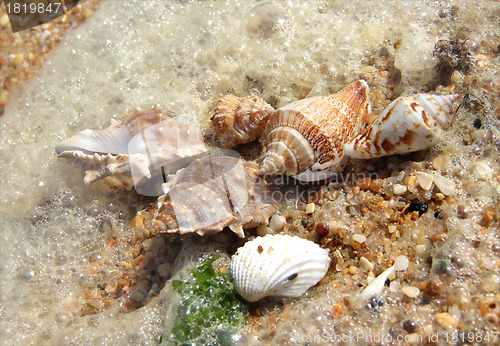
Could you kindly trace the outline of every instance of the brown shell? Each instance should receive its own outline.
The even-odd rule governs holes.
[[[259,137],[270,115],[274,110],[270,105],[257,96],[253,96],[240,98],[233,95],[227,95],[219,100],[212,111],[211,119],[211,123],[220,147],[225,148],[231,148],[237,145],[251,142]]]
[[[255,227],[259,224],[267,224],[269,218],[276,209],[277,205],[272,201],[270,192],[264,181],[258,177],[257,172],[258,167],[256,163],[243,160],[234,157],[209,155],[195,161],[187,167],[177,172],[173,180],[164,185],[166,194],[158,199],[158,205],[147,227],[153,232],[166,233],[190,233],[195,232],[201,235],[213,234],[221,231],[224,227],[229,226],[239,237],[244,237],[243,228]]]

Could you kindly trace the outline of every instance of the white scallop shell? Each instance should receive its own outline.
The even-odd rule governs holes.
[[[437,143],[442,135],[442,129],[448,127],[450,123],[449,115],[451,111],[452,103],[457,99],[458,95],[447,95],[419,94],[415,96],[399,97],[394,101],[367,127],[353,140],[345,145],[344,150],[345,154],[352,157],[365,159],[397,154],[402,154],[425,149]]]
[[[84,168],[85,172],[84,182],[88,184],[107,177],[115,177],[124,187],[131,188],[134,184],[136,187],[153,178],[161,178],[157,189],[149,190],[143,188],[137,191],[145,195],[156,196],[161,195],[160,185],[164,182],[163,175],[177,170],[188,165],[199,154],[207,151],[201,131],[190,124],[178,121],[163,114],[159,106],[149,110],[136,110],[133,115],[121,122],[113,120],[108,128],[101,130],[84,130],[54,147],[59,157],[67,157]]]
[[[258,167],[256,163],[228,156],[209,155],[198,159],[185,168],[178,171],[171,181],[162,186],[166,194],[158,199],[157,207],[153,214],[152,220],[147,222],[147,227],[151,232],[166,233],[190,233],[195,232],[201,235],[213,234],[221,231],[227,226],[240,237],[244,237],[243,228],[250,228],[262,224],[267,224],[269,218],[278,207],[272,200],[272,194],[263,180],[258,177],[257,172]]]
[[[283,297],[297,297],[305,293],[307,289],[316,284],[324,277],[328,269],[330,262],[329,252],[311,241],[297,237],[277,234],[260,237],[248,242],[233,255],[230,270],[238,293],[247,301],[254,302],[268,296]]]

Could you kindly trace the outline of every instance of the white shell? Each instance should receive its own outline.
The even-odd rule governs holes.
[[[451,111],[452,103],[457,99],[458,95],[447,95],[419,94],[415,96],[399,97],[394,101],[367,127],[353,140],[345,145],[344,150],[345,154],[352,157],[365,159],[397,154],[402,154],[425,149],[437,143],[442,135],[442,129],[448,127],[450,123],[449,115]]]
[[[269,218],[278,207],[272,200],[272,195],[264,181],[257,176],[257,164],[233,157],[225,156],[209,155],[198,159],[185,168],[178,171],[171,181],[163,185],[165,195],[158,199],[157,207],[153,214],[152,220],[147,222],[147,227],[151,232],[168,233],[196,233],[202,236],[219,232],[227,226],[240,237],[244,237],[243,228],[250,228],[262,224],[267,224]]]
[[[381,293],[385,287],[385,282],[395,269],[394,266],[391,266],[371,281],[359,295],[353,299],[352,303],[357,307],[355,308],[360,308],[364,306],[370,298],[374,296],[376,297],[380,296]]]
[[[137,191],[145,195],[156,196],[161,195],[160,186],[166,173],[174,172],[192,162],[195,156],[207,151],[201,131],[187,123],[182,123],[163,114],[159,106],[149,110],[138,110],[127,119],[121,122],[111,120],[110,126],[103,130],[84,130],[54,147],[59,157],[69,158],[84,168],[85,172],[84,182],[88,184],[107,177],[116,177],[124,187],[131,188],[133,183],[137,187],[153,178],[159,178],[158,188],[148,189],[142,188]]]
[[[277,234],[260,237],[248,242],[233,255],[230,270],[238,292],[244,299],[250,302],[254,302],[268,296],[283,297],[297,297],[305,293],[307,289],[316,284],[324,277],[328,269],[330,262],[329,252],[311,241],[297,237]]]

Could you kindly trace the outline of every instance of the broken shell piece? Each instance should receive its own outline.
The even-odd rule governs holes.
[[[416,172],[415,175],[418,182],[422,189],[426,191],[430,190],[431,186],[432,188],[433,181],[433,177],[431,174],[423,172]]]
[[[358,308],[364,306],[372,296],[378,297],[381,293],[385,286],[385,283],[388,278],[394,271],[394,266],[391,266],[370,282],[357,298],[356,296],[354,303]]]
[[[437,143],[442,135],[442,130],[448,128],[451,121],[449,117],[452,104],[458,97],[458,95],[447,95],[419,94],[414,97],[399,97],[394,101],[368,126],[353,140],[345,145],[345,154],[351,157],[366,159],[388,155],[408,153],[425,149]]]
[[[172,180],[162,186],[166,195],[159,198],[151,220],[147,222],[146,226],[151,232],[168,233],[196,233],[203,236],[219,232],[227,226],[240,237],[244,237],[243,228],[251,228],[262,224],[267,225],[269,218],[278,207],[272,200],[272,194],[264,181],[257,176],[257,164],[233,157],[216,155],[209,155],[198,159],[185,168],[178,171]]]
[[[107,177],[113,177],[125,187],[132,188],[132,181],[136,187],[154,177],[160,177],[162,183],[163,175],[177,170],[188,165],[198,155],[207,151],[200,131],[190,124],[178,122],[162,113],[158,106],[149,110],[136,110],[132,116],[122,122],[111,120],[110,126],[103,130],[84,130],[55,146],[58,157],[65,157],[71,159],[85,170],[84,182],[88,184]],[[138,192],[146,195],[157,196],[161,194],[158,188],[151,191],[143,190]]]
[[[231,273],[238,293],[247,301],[254,302],[268,296],[279,297],[300,297],[307,289],[316,284],[324,277],[328,269],[330,262],[328,250],[322,248],[313,242],[302,238],[285,235],[267,235],[264,237],[260,237],[248,242],[233,255],[231,265]]]
[[[240,98],[233,95],[227,95],[219,100],[212,111],[211,119],[211,123],[216,135],[217,140],[222,148],[231,148],[237,145],[251,142],[259,137],[270,115],[275,110],[270,105],[257,96],[253,96]]]
[[[455,194],[456,187],[455,183],[451,180],[442,176],[436,172],[434,172],[433,176],[433,180],[438,189],[445,195],[448,196]]]

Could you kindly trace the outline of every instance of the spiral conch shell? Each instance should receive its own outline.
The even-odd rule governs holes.
[[[211,119],[211,123],[217,137],[216,137],[220,147],[225,148],[232,148],[237,145],[251,142],[259,137],[270,115],[275,109],[258,97],[254,96],[240,98],[233,95],[227,95],[219,100],[212,111]]]
[[[161,194],[161,190],[157,191],[163,180],[163,175],[174,172],[180,168],[185,167],[200,154],[208,150],[204,143],[201,131],[187,122],[180,122],[163,114],[159,106],[147,110],[137,109],[132,116],[121,122],[112,120],[108,128],[101,130],[84,130],[54,147],[59,157],[67,157],[84,168],[85,172],[84,182],[88,184],[106,177],[113,184],[129,188],[135,186],[139,193],[146,195],[157,196]],[[158,189],[150,190],[138,187],[146,181],[159,177]]]
[[[232,260],[230,270],[238,293],[247,301],[254,302],[268,296],[283,297],[297,297],[305,293],[307,289],[316,284],[324,277],[329,267],[330,259],[328,250],[323,249],[314,242],[302,238],[279,234],[277,235],[267,235],[263,237],[258,237],[238,249]]]
[[[243,228],[250,228],[262,224],[267,224],[269,218],[278,206],[272,199],[272,195],[265,183],[257,174],[258,164],[234,157],[218,155],[208,155],[198,159],[185,168],[177,172],[173,179],[163,185],[165,195],[160,197],[152,218],[146,226],[151,232],[166,233],[190,233],[195,232],[202,236],[220,232],[227,226],[240,237],[244,237]]]
[[[267,152],[261,164],[261,174],[282,173],[293,176],[298,180],[311,181],[325,179],[336,173],[343,162],[344,152],[344,144],[349,142],[356,137],[366,124],[366,117],[371,111],[371,105],[369,95],[369,85],[364,81],[360,80],[352,83],[338,93],[326,96],[315,97],[301,100],[276,110],[271,115],[265,129],[267,137]]]

